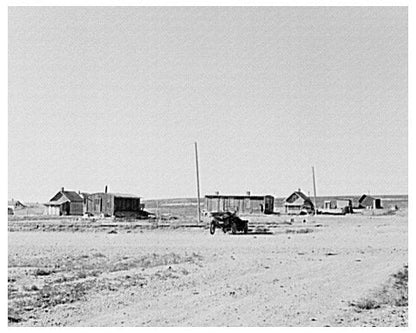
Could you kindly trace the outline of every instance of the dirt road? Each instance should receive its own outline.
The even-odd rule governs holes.
[[[9,313],[17,318],[9,325],[36,326],[259,326],[360,326],[365,325],[394,326],[407,324],[407,309],[382,308],[375,311],[355,312],[348,303],[366,295],[383,284],[391,274],[396,272],[407,263],[407,216],[365,217],[361,216],[341,217],[322,217],[314,219],[319,226],[306,233],[287,232],[285,228],[273,235],[230,235],[219,232],[213,236],[202,230],[159,230],[129,233],[121,232],[112,234],[101,232],[9,232]]]

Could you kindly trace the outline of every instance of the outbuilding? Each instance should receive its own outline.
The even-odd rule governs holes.
[[[360,198],[358,202],[359,206],[358,208],[367,209],[381,209],[382,207],[382,202],[380,198],[375,198],[365,194],[363,194]]]
[[[352,199],[342,198],[337,198],[339,199],[332,200],[328,200],[324,201],[324,205],[323,208],[322,213],[343,213],[341,214],[353,213],[352,203]]]
[[[13,209],[22,209],[27,207],[26,205],[21,202],[22,201],[11,199],[13,200],[8,201],[8,206],[13,207],[15,208]]]
[[[140,197],[131,194],[113,193],[100,192],[91,194],[88,197],[86,211],[91,214],[96,215],[101,215],[110,217],[117,216],[122,216],[137,215],[143,212],[144,205],[140,204]]]

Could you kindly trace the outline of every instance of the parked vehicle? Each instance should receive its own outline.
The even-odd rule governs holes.
[[[243,220],[236,215],[236,213],[228,212],[212,212],[211,215],[212,219],[210,223],[210,233],[213,235],[215,232],[216,228],[221,228],[225,234],[227,231],[231,231],[233,235],[239,232],[244,232],[246,235],[248,232],[248,220]]]

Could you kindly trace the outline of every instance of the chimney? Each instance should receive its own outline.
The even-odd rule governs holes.
[[[298,192],[301,192],[301,190],[302,189],[298,188]]]
[[[219,191],[216,191],[215,194],[216,195],[218,196],[219,195]]]
[[[250,196],[251,194],[250,190],[249,192],[248,190],[246,193],[247,196]]]
[[[61,191],[64,192],[64,187],[63,188],[62,186]]]
[[[107,193],[108,188],[106,184],[105,189],[105,193]]]

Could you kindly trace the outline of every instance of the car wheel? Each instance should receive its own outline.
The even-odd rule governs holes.
[[[235,222],[233,222],[231,228],[232,234],[236,234],[237,232],[237,226]]]
[[[210,227],[210,233],[212,236],[215,232],[215,222],[211,222]]]
[[[248,233],[248,225],[247,222],[244,226],[244,230],[243,228],[244,234],[246,234]]]

